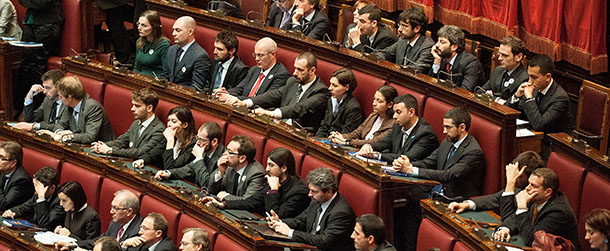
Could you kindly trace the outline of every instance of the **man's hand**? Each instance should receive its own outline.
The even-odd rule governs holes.
[[[529,99],[533,97],[534,85],[532,84],[525,86],[524,91],[523,93],[527,100],[528,99]]]
[[[6,210],[1,216],[5,218],[9,218],[14,219],[14,218],[16,214],[12,211],[9,209],[10,210]]]
[[[143,159],[139,159],[132,162],[133,167],[139,169],[144,167],[144,161]]]
[[[433,64],[440,65],[442,58],[440,54],[441,52],[437,45],[435,44],[431,49],[431,54],[433,55],[434,59],[434,60]]]
[[[517,203],[517,208],[519,209],[523,209],[527,210],[528,209],[527,205],[532,199],[538,195],[538,192],[532,192],[531,194],[525,189],[521,191],[515,196],[515,199]]]
[[[291,230],[291,229],[286,223],[279,221],[271,221],[271,226],[269,227],[275,230],[275,231],[279,233],[288,236]]]
[[[196,157],[195,158],[199,159],[203,158],[204,149],[206,148],[210,141],[206,141],[201,147],[197,144],[195,144],[192,150],[192,155]]]
[[[54,231],[54,233],[64,236],[69,236],[71,232],[70,231],[70,230],[61,226],[57,226]]]
[[[161,181],[165,179],[168,179],[170,175],[171,174],[169,174],[163,170],[161,170],[156,173],[154,178],[159,181]]]
[[[218,159],[217,164],[218,168],[218,172],[219,176],[223,177],[225,174],[226,170],[228,166],[228,155],[223,155]]]
[[[34,130],[33,125],[33,123],[22,122],[18,122],[14,127],[15,128],[27,131],[31,131]]]
[[[221,200],[224,200],[224,198],[230,195],[230,194],[225,191],[220,191],[217,195],[216,197]]]
[[[464,201],[464,202],[457,203],[459,202],[451,202],[448,206],[448,207],[451,211],[452,212],[459,213],[457,214],[461,213],[470,208],[470,207],[469,203]]]
[[[33,179],[33,183],[35,190],[35,191],[38,197],[38,199],[44,199],[47,197],[45,196],[47,192],[49,187],[44,185],[35,178]]]
[[[531,88],[529,87],[533,85],[532,84],[528,82],[524,82],[523,84],[522,82],[514,95],[517,98],[519,98],[523,96],[526,88]]]
[[[276,176],[266,175],[267,181],[269,185],[271,190],[273,190],[277,191],[281,185],[279,179],[280,178]]]
[[[104,154],[108,154],[109,150],[110,152],[111,147],[107,146],[104,142],[99,141],[93,143],[91,149],[92,152]]]
[[[275,212],[274,210],[270,210],[271,215],[270,216],[272,217],[266,217],[265,219],[268,223],[269,227],[271,227],[272,222],[277,222],[281,221],[279,217]]]
[[[72,131],[68,130],[63,130],[56,133],[53,138],[57,141],[62,142],[64,142],[72,140],[74,137],[74,135]]]
[[[55,242],[54,249],[64,251],[71,250],[76,247],[75,251],[78,250],[84,250],[82,249],[77,247],[74,243],[62,241],[57,241],[59,242]],[[60,227],[59,225],[58,227]]]
[[[511,237],[510,234],[510,230],[507,228],[503,228],[505,227],[498,229],[493,235],[494,240],[504,242],[509,242]]]
[[[125,249],[129,247],[137,247],[141,245],[146,242],[146,241],[147,240],[140,236],[137,236],[124,240],[121,246],[124,250]]]
[[[505,188],[505,192],[514,193],[515,191],[515,185],[518,178],[521,174],[522,176],[525,171],[525,167],[520,170],[519,169],[519,163],[517,162],[515,163],[510,163],[505,167],[506,171],[506,179],[507,183]]]
[[[334,143],[339,144],[347,145],[347,141],[346,140],[341,133],[335,131],[331,131],[329,137],[330,142]]]
[[[208,197],[204,197],[202,201],[203,202],[207,204],[211,204],[219,208],[223,209],[225,207],[224,203],[220,202],[214,198],[210,196],[206,196]]]
[[[361,148],[357,153],[357,155],[363,156],[369,158],[375,158],[375,152],[370,144],[366,144],[361,147]]]
[[[272,117],[273,116],[273,112],[262,108],[256,108],[254,111],[254,113],[261,115],[264,115]]]
[[[36,85],[32,85],[25,98],[27,100],[32,100],[34,96],[35,96],[40,93],[44,90],[43,86],[39,84],[34,84]]]
[[[304,12],[302,8],[296,8],[293,13],[292,22],[293,24],[297,24],[299,23],[299,19],[304,15]]]
[[[349,30],[348,37],[348,46],[352,46],[356,44],[360,44],[361,42],[360,38],[361,34],[360,29],[356,26]]]
[[[403,155],[398,158],[394,160],[393,164],[393,168],[395,172],[402,172],[408,174],[412,174],[413,170],[413,166],[412,166],[408,157],[404,155]]]

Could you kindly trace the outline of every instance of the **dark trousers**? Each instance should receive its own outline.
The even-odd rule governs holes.
[[[397,250],[406,251],[415,251],[417,246],[417,239],[419,227],[422,220],[422,210],[420,206],[419,201],[408,201],[405,207],[394,208],[394,230],[395,246]]]
[[[114,49],[116,58],[120,63],[125,64],[131,63],[130,58],[132,52],[135,52],[135,44],[131,41],[132,36],[128,33],[124,25],[124,22],[128,5],[121,6],[104,10],[106,14],[106,22]]]

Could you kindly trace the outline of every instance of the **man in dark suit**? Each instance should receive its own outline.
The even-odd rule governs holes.
[[[316,132],[325,114],[326,105],[330,97],[330,93],[324,82],[316,75],[317,61],[316,57],[310,52],[305,52],[297,56],[294,65],[295,69],[294,76],[289,78],[285,86],[268,92],[262,95],[258,96],[238,102],[237,105],[251,108],[255,106],[263,107],[254,109],[255,113],[269,116],[280,119],[287,119],[287,123],[294,124],[295,121],[299,126],[311,129]],[[273,110],[265,110],[272,107],[277,107]]]
[[[249,68],[244,64],[236,54],[238,50],[239,41],[233,32],[229,31],[221,31],[215,36],[214,49],[214,60],[212,61],[211,74],[211,78],[208,85],[204,87],[204,91],[209,94],[212,94],[212,91],[219,88],[224,88],[229,89],[235,86],[245,78]]]
[[[270,37],[265,37],[256,42],[253,55],[257,64],[249,69],[246,76],[235,87],[231,88],[226,91],[226,88],[215,89],[215,95],[218,101],[230,104],[234,104],[241,100],[263,94],[271,90],[278,89],[286,84],[286,80],[290,75],[282,63],[277,62],[277,44]]]
[[[356,218],[356,222],[353,233],[351,234],[351,238],[354,239],[354,243],[356,250],[363,251],[396,251],[396,250],[389,241],[385,240],[385,226],[384,222],[382,218],[376,215],[372,214],[365,214]]]
[[[168,227],[168,222],[162,214],[158,213],[151,213],[146,217],[144,218],[140,226],[139,233],[138,231],[139,236],[132,237],[121,242],[121,246],[124,250],[131,251],[176,251],[177,249],[171,238],[167,237]]]
[[[0,212],[22,204],[32,197],[34,193],[34,189],[32,181],[28,172],[22,165],[23,153],[21,146],[17,142],[10,141],[0,142],[0,172],[2,176],[0,178]]]
[[[430,76],[438,77],[440,79],[449,79],[457,86],[473,92],[475,87],[481,85],[485,82],[485,78],[482,66],[479,60],[473,55],[464,51],[465,46],[464,33],[459,27],[452,25],[444,25],[438,32],[438,42],[432,47],[431,52],[434,58],[432,68],[429,73]]]
[[[57,94],[56,84],[58,80],[64,77],[64,72],[60,70],[55,69],[46,72],[41,78],[42,84],[40,85],[36,84],[31,87],[25,98],[24,105],[24,122],[19,122],[14,126],[17,128],[28,131],[33,131],[41,129],[49,129],[53,124],[57,123],[62,114],[66,111],[67,107],[62,105],[62,103]],[[34,97],[41,92],[45,94],[42,104],[35,110]]]
[[[155,176],[156,180],[173,179],[185,179],[202,187],[208,187],[209,176],[213,174],[216,169],[218,161],[225,151],[225,147],[220,142],[223,132],[219,125],[215,122],[205,122],[199,129],[197,135],[197,142],[192,152],[196,159],[182,167],[166,170],[158,171]]]
[[[127,0],[114,0],[110,1],[106,0],[94,0],[94,3],[105,12],[106,19],[105,21],[108,28],[115,53],[115,56],[118,61],[123,64],[133,63],[131,58],[131,54],[135,53],[134,41],[128,33],[124,24],[125,18],[128,14],[129,8]]]
[[[41,228],[53,231],[55,227],[63,224],[65,217],[65,212],[63,208],[60,204],[57,196],[56,189],[59,181],[59,177],[55,169],[49,166],[45,166],[39,170],[34,174],[33,182],[35,193],[31,199],[22,204],[5,211],[2,215],[2,217],[15,219],[20,218],[24,218]]]
[[[131,110],[135,120],[127,131],[116,139],[105,143],[100,141],[93,143],[91,150],[92,152],[135,159],[139,159],[143,155],[151,150],[158,145],[165,145],[165,139],[162,134],[165,129],[165,125],[155,116],[154,112],[159,100],[156,92],[148,88],[143,88],[132,92],[132,105]]]
[[[306,210],[294,218],[290,218],[280,219],[274,211],[268,223],[270,227],[279,233],[290,237],[292,241],[305,243],[315,246],[320,250],[354,250],[354,243],[350,236],[355,224],[355,215],[351,207],[342,195],[337,192],[338,183],[332,171],[327,168],[318,168],[311,171],[307,176],[309,191],[309,196],[313,199]]]
[[[505,36],[501,42],[498,54],[498,61],[501,63],[493,71],[490,78],[482,88],[495,97],[495,101],[501,104],[505,104],[516,91],[521,84],[527,81],[529,77],[526,69],[521,62],[524,56],[525,50],[525,44],[519,38],[512,36]]]
[[[282,2],[278,1],[270,6],[269,14],[267,20],[266,25],[271,27],[278,28],[286,27],[285,24],[291,22],[291,18],[295,7],[294,0],[285,0]]]
[[[423,10],[419,7],[414,6],[407,9],[400,14],[397,21],[398,25],[398,35],[400,39],[392,45],[382,50],[380,54],[384,56],[386,60],[393,62],[399,65],[403,65],[416,67],[419,72],[427,73],[430,69],[434,60],[431,49],[435,43],[431,38],[425,35],[428,20]]]
[[[209,86],[210,76],[210,60],[206,51],[196,42],[195,38],[196,22],[191,16],[184,16],[177,19],[173,26],[173,34],[175,44],[169,47],[167,52],[166,63],[161,77],[167,79],[171,82],[194,89],[198,91],[203,91],[205,86]]]
[[[377,5],[367,5],[359,10],[357,29],[350,30],[349,33],[350,39],[348,39],[348,47],[357,51],[370,53],[374,50],[381,50],[393,44],[397,41],[397,37],[392,30],[382,23],[381,22],[381,11]]]
[[[363,145],[358,154],[366,157],[379,159],[390,163],[403,154],[413,161],[423,159],[431,154],[439,145],[437,137],[432,127],[422,118],[418,118],[418,102],[411,94],[405,94],[395,98],[393,107],[395,124],[392,129],[392,132],[378,142]]]
[[[296,4],[296,8],[293,12],[291,22],[287,22],[282,29],[301,31],[305,36],[320,40],[323,40],[324,34],[328,34],[330,31],[330,22],[325,12],[319,10],[319,0],[295,0]]]
[[[566,195],[559,191],[559,179],[556,173],[552,169],[546,168],[540,168],[533,171],[528,180],[529,184],[526,188],[515,195],[515,190],[506,190],[501,199],[500,206],[512,211],[508,218],[503,220],[501,225],[493,235],[495,240],[508,241],[512,235],[519,235],[523,238],[526,245],[531,246],[534,239],[534,233],[541,230],[549,234],[557,235],[570,240],[575,247],[580,247],[579,242],[577,221],[568,201]]]
[[[47,131],[43,132],[51,135],[57,141],[67,141],[75,143],[88,144],[97,141],[109,141],[115,139],[115,135],[106,112],[101,104],[95,100],[89,97],[79,79],[74,76],[69,76],[61,79],[57,84],[58,95],[64,105],[68,106],[68,111],[64,112],[59,122],[51,127],[53,132]]]

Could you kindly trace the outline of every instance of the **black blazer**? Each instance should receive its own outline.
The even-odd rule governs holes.
[[[415,44],[407,55],[407,48],[409,44],[409,40],[400,38],[397,42],[390,46],[382,50],[381,53],[385,58],[387,60],[399,65],[403,65],[404,60],[405,56],[406,58],[416,63],[415,65],[411,62],[407,61],[407,65],[413,65],[421,72],[425,73],[429,71],[432,66],[434,59],[431,53],[431,49],[435,44],[433,40],[429,37],[424,35],[420,35]]]
[[[507,219],[514,211],[500,206],[502,196],[504,189],[500,191],[489,195],[475,197],[470,199],[476,204],[476,210],[479,211],[493,210],[500,213],[499,214],[502,220]],[[521,188],[515,188],[515,193],[516,195],[520,190],[521,192]]]
[[[68,107],[66,112],[63,112],[62,116],[59,122],[51,127],[53,132],[59,129],[69,130],[74,133],[74,138],[70,141],[74,143],[88,144],[97,141],[110,141],[115,139],[115,134],[106,112],[102,105],[87,94],[81,101],[82,102],[78,113],[78,123],[74,122],[73,109],[74,108]]]
[[[204,159],[199,160],[195,162],[191,162],[186,165],[182,167],[171,169],[169,170],[171,174],[169,179],[185,179],[194,183],[202,187],[208,187],[209,183],[209,176],[214,174],[214,172],[217,168],[217,160],[221,157],[225,150],[225,146],[219,144],[217,148],[208,161],[208,165],[205,164],[205,157],[206,159],[208,154],[204,153]]]
[[[381,160],[391,163],[395,159],[402,155],[406,155],[410,161],[414,161],[421,160],[428,156],[439,146],[438,139],[433,129],[424,118],[418,118],[418,121],[411,133],[404,148],[401,147],[403,138],[402,127],[398,125],[394,124],[392,128],[392,132],[379,141],[371,144],[372,148],[377,151],[384,151],[389,149],[389,152],[383,152],[381,156]]]
[[[23,19],[24,21],[30,18],[32,19],[32,24],[37,25],[52,24],[63,23],[64,19],[64,14],[62,6],[60,0],[43,1],[33,0],[19,0],[19,3],[25,8],[27,8],[25,15]]]
[[[483,85],[485,82],[485,77],[482,66],[479,60],[473,55],[467,52],[461,52],[457,54],[457,55],[453,65],[451,69],[451,74],[460,74],[462,75],[453,76],[452,80],[457,86],[473,92],[475,87]],[[446,65],[450,59],[443,58],[440,67],[439,71],[445,71]],[[445,75],[436,73],[436,75],[431,68],[429,75],[436,77],[437,75],[442,79],[448,79],[449,77]]]
[[[325,33],[327,34],[330,33],[330,22],[325,12],[316,9],[313,18],[308,22],[304,21],[304,17],[301,17],[297,25],[292,25],[292,23],[292,21],[287,22],[285,26],[292,26],[290,30],[297,30],[302,32],[305,36],[320,40],[322,40]]]
[[[331,131],[335,131],[342,133],[349,133],[356,129],[364,120],[361,107],[357,100],[350,94],[348,94],[343,102],[339,105],[337,114],[333,116],[333,105],[331,99],[328,100],[324,119],[321,123],[320,128],[317,130],[316,137],[328,137]]]
[[[287,80],[290,76],[287,70],[282,63],[276,61],[276,63],[265,77],[255,95],[256,96],[268,92],[266,91],[275,90],[285,85]],[[232,95],[237,97],[241,100],[246,99],[260,76],[261,72],[261,69],[255,65],[248,70],[246,77],[241,80],[235,87],[228,89],[227,87],[227,92]]]
[[[92,239],[97,237],[100,235],[101,227],[101,223],[97,212],[91,207],[87,206],[84,210],[77,212],[72,213],[72,212],[66,214],[64,223],[64,227],[68,228],[71,232],[70,236],[78,240],[76,241]]]
[[[242,81],[246,76],[248,72],[248,67],[242,62],[238,56],[234,56],[234,58],[231,62],[228,69],[223,69],[227,71],[227,72],[221,86],[228,90],[228,89],[232,88]],[[204,91],[210,94],[212,93],[217,74],[218,74],[218,69],[222,62],[217,61],[213,59],[210,73],[211,77],[208,84],[204,87]]]
[[[357,51],[370,53],[374,51],[364,46],[366,45],[375,49],[380,50],[390,46],[396,42],[398,38],[394,32],[384,24],[380,24],[376,35],[374,39],[373,43],[370,43],[369,36],[362,34],[360,38],[361,43],[353,48],[352,49]]]
[[[205,86],[209,86],[210,76],[210,59],[206,51],[195,41],[187,50],[184,54],[181,61],[176,65],[177,52],[179,48],[177,44],[170,46],[168,49],[166,58],[167,62],[164,66],[164,69],[161,77],[167,79],[171,82],[185,86],[199,91],[203,91]]]
[[[292,100],[296,98],[297,85],[301,85],[295,81],[295,77],[291,77],[283,87],[267,92],[262,95],[256,96],[251,99],[254,104],[266,108],[279,107],[282,113],[282,119],[287,119],[291,118],[304,127],[308,127],[313,128],[313,131],[317,131],[318,128],[325,112],[327,102],[330,97],[330,92],[324,82],[318,76],[314,82],[303,94],[298,103],[291,104]]]
[[[126,132],[114,140],[106,143],[108,146],[112,147],[112,155],[134,159],[138,159],[143,155],[151,150],[158,145],[165,145],[166,141],[163,135],[163,131],[165,130],[165,125],[156,115],[151,122],[144,130],[140,136],[138,137],[140,121],[138,120],[134,121]]]
[[[67,106],[62,104],[56,112],[56,116],[52,119],[51,116],[52,106],[55,105],[55,100],[45,97],[41,105],[34,111],[34,104],[32,103],[24,107],[24,121],[30,123],[39,122],[41,129],[46,129],[50,128],[50,125],[58,122],[62,115],[67,109]]]
[[[12,208],[10,210],[15,213],[15,218],[23,218],[37,225],[41,228],[51,231],[53,231],[55,227],[62,224],[65,218],[65,212],[63,208],[60,204],[57,195],[55,194],[41,202],[37,204],[38,195],[34,194],[31,199],[20,205]]]
[[[453,145],[447,138],[442,141],[439,147],[431,155],[424,159],[412,163],[413,166],[420,168],[418,177],[426,179],[437,180],[444,186],[445,190],[444,194],[450,197],[463,196],[467,198],[481,194],[485,168],[485,160],[481,149],[477,141],[472,135],[468,134],[464,140],[456,150],[452,158],[447,160],[448,153]],[[449,161],[445,170],[443,170],[446,161]]]
[[[354,250],[354,246],[353,241],[350,237],[355,224],[355,215],[350,205],[341,194],[337,192],[335,197],[331,202],[320,220],[320,230],[315,232],[315,234],[311,233],[314,228],[314,223],[320,203],[313,201],[310,203],[306,210],[294,218],[282,219],[290,228],[294,229],[292,240],[297,242],[301,242],[315,246],[320,250],[341,250]]]
[[[108,236],[112,237],[116,239],[119,229],[123,226],[118,223],[111,220],[109,225],[106,231],[101,236],[91,239],[83,240],[78,242],[78,246],[82,248],[91,250],[93,248],[95,241],[101,237]],[[123,234],[119,241],[121,242],[127,239],[138,235],[139,229],[143,219],[139,214],[135,215],[130,224]]]
[[[539,92],[538,91],[534,91],[532,100],[527,100],[523,95],[518,102],[508,105],[522,111],[521,118],[528,120],[533,130],[542,131],[546,133],[565,132],[570,132],[574,127],[574,122],[571,114],[569,98],[565,91],[554,79],[553,82],[546,94],[539,101],[535,99]]]
[[[32,197],[34,193],[34,189],[32,181],[29,174],[26,169],[22,166],[17,166],[10,178],[6,183],[4,190],[1,185],[5,185],[0,183],[0,211],[4,211],[11,208],[22,204],[28,200]]]
[[[173,241],[169,237],[165,237],[158,243],[155,249],[155,251],[176,251],[177,249]],[[126,249],[126,251],[147,251],[150,249],[144,244],[141,245],[137,247],[131,247]]]
[[[504,82],[502,82],[502,77],[506,69],[501,66],[496,67],[492,73],[490,78],[482,88],[486,90],[490,90],[494,93],[494,97],[498,97],[505,100],[509,100],[512,95],[516,92],[521,83],[528,81],[529,77],[526,69],[523,65],[519,64],[519,66],[514,70]]]
[[[192,154],[192,150],[197,141],[196,138],[193,138],[184,149],[179,152],[178,156],[174,159],[173,153],[173,149],[164,150],[162,154],[163,162],[163,169],[172,169],[177,167],[184,166],[193,161],[196,157]],[[165,148],[165,145],[162,146]]]
[[[280,9],[276,4],[272,3],[270,7],[269,13],[266,24],[268,26],[276,28],[282,28],[286,29],[286,27],[280,27],[283,16],[283,12]],[[290,11],[291,11],[291,13],[290,17],[292,17],[292,13],[293,13],[295,8],[293,6]],[[292,19],[290,19],[285,23],[290,23]]]
[[[239,200],[243,200],[255,195],[256,194],[261,192],[265,187],[266,177],[265,179],[266,171],[258,161],[254,161],[247,164],[243,173],[239,178],[239,183],[237,187],[237,192],[234,188],[236,171],[232,168],[228,167],[223,178],[216,182],[215,179],[215,174],[211,174],[209,178],[209,192],[212,194],[216,194],[221,191],[225,191],[230,194],[223,199],[226,201]]]

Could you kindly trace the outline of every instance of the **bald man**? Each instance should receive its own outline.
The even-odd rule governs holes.
[[[215,90],[216,96],[219,101],[231,104],[236,103],[241,100],[259,95],[271,90],[284,86],[290,74],[281,62],[277,62],[277,45],[274,40],[268,37],[264,37],[258,41],[255,46],[253,55],[257,65],[250,68],[245,78],[236,86],[227,91],[220,89]]]
[[[195,38],[196,22],[191,16],[184,16],[177,19],[173,26],[173,30],[172,34],[174,39],[175,45],[168,48],[165,66],[161,77],[167,79],[168,81],[200,91],[209,84],[210,74],[210,59],[206,51],[196,43]]]

